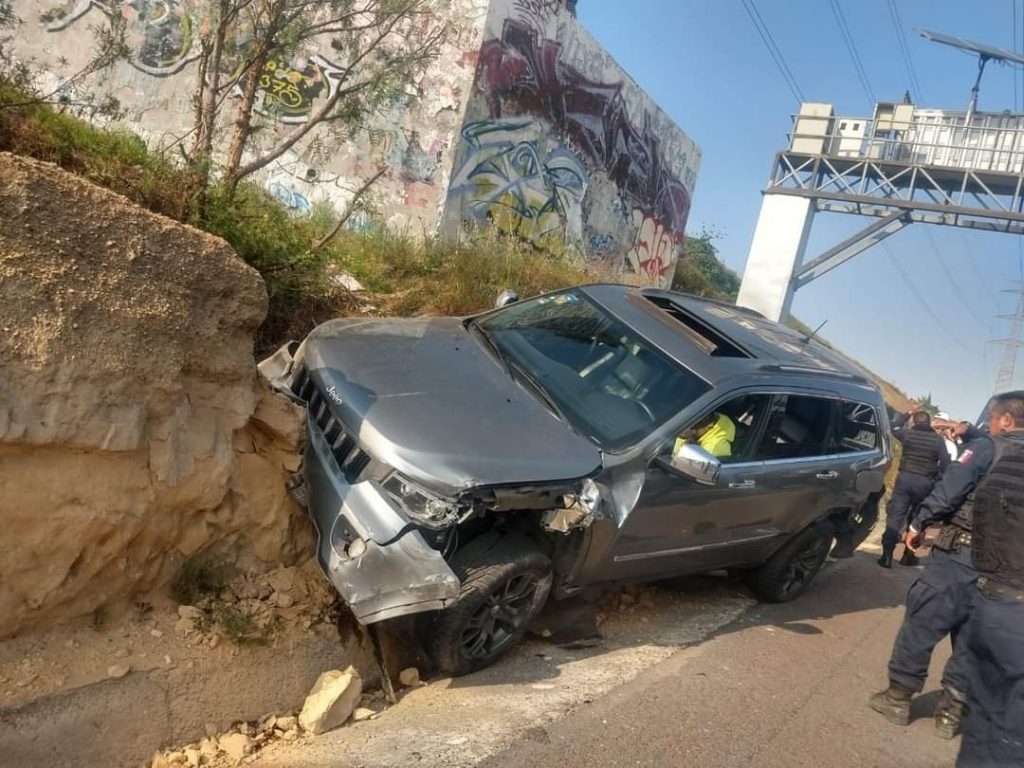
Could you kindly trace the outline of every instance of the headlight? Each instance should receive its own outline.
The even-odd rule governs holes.
[[[382,483],[382,489],[409,517],[428,526],[446,526],[458,519],[458,510],[455,506],[430,495],[395,472]]]

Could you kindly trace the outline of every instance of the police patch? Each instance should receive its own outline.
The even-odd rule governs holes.
[[[971,449],[966,449],[960,456],[957,461],[962,464],[968,464],[974,454]]]

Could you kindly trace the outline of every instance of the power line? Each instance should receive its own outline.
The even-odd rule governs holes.
[[[955,227],[953,228],[959,236],[963,248],[973,268],[974,273],[983,287],[989,299],[994,303],[998,303],[998,297],[996,293],[986,281],[983,276],[985,273],[977,259],[976,253],[967,240],[962,229]]]
[[[932,308],[920,290],[907,273],[903,266],[887,243],[883,242],[882,245],[892,263],[908,288],[917,299],[923,308],[932,319],[937,327],[941,330],[954,342],[965,351],[973,355],[979,355],[978,351],[970,347],[956,336]]]
[[[745,9],[759,35],[772,58],[778,70],[797,101],[801,103],[805,101],[803,94],[774,39],[771,33],[757,9],[754,0],[742,0]]]
[[[859,79],[872,107],[877,103],[869,83],[866,72],[845,18],[837,0],[829,0],[832,11],[835,18]]]
[[[1012,11],[1013,21],[1012,25],[1013,43],[1013,52],[1018,52],[1017,0],[1012,0]],[[1014,89],[1014,111],[1019,112],[1019,67],[1013,67]]]
[[[938,245],[932,232],[928,224],[924,224],[923,230],[936,256],[940,267],[949,283],[954,295],[959,296],[958,284],[950,269],[945,257]],[[961,302],[968,310],[968,312],[973,318],[987,333],[989,330],[989,322],[981,317],[975,309],[972,302]]]
[[[895,0],[887,0],[890,18],[894,29],[910,82],[913,95],[916,103],[921,103],[923,99],[922,91],[913,62],[905,35],[903,23]],[[1013,26],[1016,30],[1016,19]],[[1013,10],[1016,12],[1016,5]],[[1016,4],[1017,0],[1012,0]]]

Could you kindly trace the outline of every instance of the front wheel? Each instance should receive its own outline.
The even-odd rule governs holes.
[[[797,535],[770,558],[764,565],[750,573],[750,585],[757,597],[764,602],[777,603],[788,602],[802,593],[820,569],[826,558],[832,539],[831,527],[816,523]]]
[[[451,567],[462,583],[461,595],[454,605],[438,613],[426,628],[425,647],[440,671],[451,676],[459,676],[487,667],[517,643],[525,632],[527,625],[541,610],[548,596],[552,581],[550,559],[526,538],[510,537],[500,541],[487,551],[480,553],[471,545],[453,557]]]

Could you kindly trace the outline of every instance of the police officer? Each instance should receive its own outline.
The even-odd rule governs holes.
[[[995,396],[989,404],[989,430],[994,439],[995,455],[993,466],[975,493],[972,559],[979,576],[970,618],[966,627],[966,658],[968,669],[968,710],[957,768],[1000,768],[1024,765],[1024,390]]]
[[[961,631],[969,616],[977,574],[971,563],[971,550],[973,491],[990,467],[994,454],[993,442],[985,433],[966,422],[954,427],[955,434],[963,439],[964,447],[956,462],[952,463],[912,517],[905,540],[910,551],[920,546],[924,530],[932,524],[942,523],[923,573],[910,588],[907,595],[905,618],[896,638],[889,664],[889,688],[870,697],[869,705],[897,725],[908,725],[911,698],[924,687],[933,648],[948,634],[951,638],[953,653],[942,674],[942,693],[934,714],[936,733],[949,740],[959,732],[966,702],[967,675]]]
[[[930,416],[926,412],[916,409],[897,417],[893,434],[902,444],[902,454],[899,471],[887,509],[886,527],[882,538],[883,552],[877,563],[883,567],[891,568],[895,546],[902,540],[909,512],[929,495],[936,480],[950,463],[950,458],[943,440],[931,426]],[[915,564],[916,560],[908,549],[902,562],[906,564]],[[911,428],[906,426],[909,419],[912,424]]]

